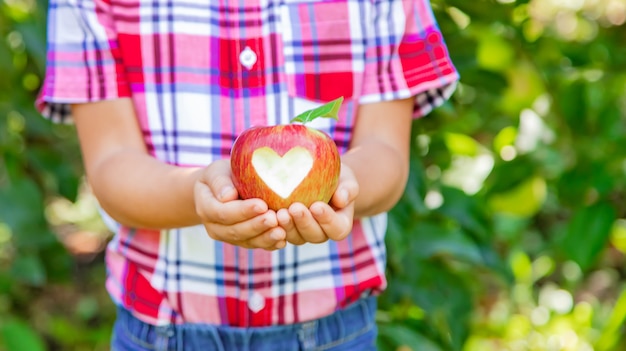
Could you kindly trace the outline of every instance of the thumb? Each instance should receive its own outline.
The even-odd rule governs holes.
[[[209,165],[206,169],[203,175],[203,182],[207,184],[215,198],[221,202],[225,202],[235,200],[238,198],[238,193],[234,185],[232,178],[232,174],[229,160],[218,160]]]
[[[355,200],[359,193],[359,185],[354,174],[351,169],[346,166],[342,163],[342,171],[340,175],[339,183],[337,188],[331,199],[330,204],[336,208],[344,208]]]

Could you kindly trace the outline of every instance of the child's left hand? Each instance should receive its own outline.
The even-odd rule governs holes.
[[[287,209],[280,209],[277,213],[278,224],[286,230],[286,241],[297,246],[307,243],[322,243],[330,239],[337,241],[342,240],[348,236],[352,230],[354,211],[354,203],[359,191],[359,187],[353,172],[346,164],[342,164],[339,184],[329,203],[315,202],[308,208],[301,203],[294,203]]]

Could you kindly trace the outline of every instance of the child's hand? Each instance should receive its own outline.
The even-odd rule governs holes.
[[[348,236],[352,229],[354,210],[354,201],[359,191],[358,183],[351,169],[344,164],[342,165],[338,188],[328,204],[321,202],[313,203],[308,209],[301,203],[294,203],[287,209],[282,209],[277,212],[278,223],[286,232],[286,241],[297,246],[306,243],[321,243],[331,239],[337,241],[342,240]]]
[[[237,192],[232,182],[230,164],[228,160],[215,161],[205,169],[200,179],[195,185],[194,194],[196,210],[204,225],[208,234],[212,239],[221,241],[246,248],[262,248],[268,250],[282,249],[286,244],[285,237],[285,230],[278,225],[276,213],[268,208],[267,204],[259,199],[239,200]]]

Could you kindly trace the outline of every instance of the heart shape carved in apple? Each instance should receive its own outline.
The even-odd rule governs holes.
[[[300,146],[296,146],[285,153],[282,157],[272,149],[268,147],[261,147],[253,152],[251,160],[252,165],[263,182],[273,191],[283,198],[288,198],[295,189],[303,181],[310,171],[313,165],[313,159],[310,153],[304,148]]]

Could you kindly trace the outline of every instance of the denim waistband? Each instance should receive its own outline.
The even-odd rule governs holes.
[[[324,350],[348,342],[370,332],[374,338],[376,333],[375,316],[377,302],[375,297],[371,296],[363,298],[347,307],[321,319],[296,324],[248,328],[199,324],[174,324],[163,326],[155,326],[136,319],[128,310],[118,307],[118,315],[115,328],[116,338],[123,338],[138,350],[172,351],[207,350],[227,351],[236,350],[272,351],[287,350]]]

